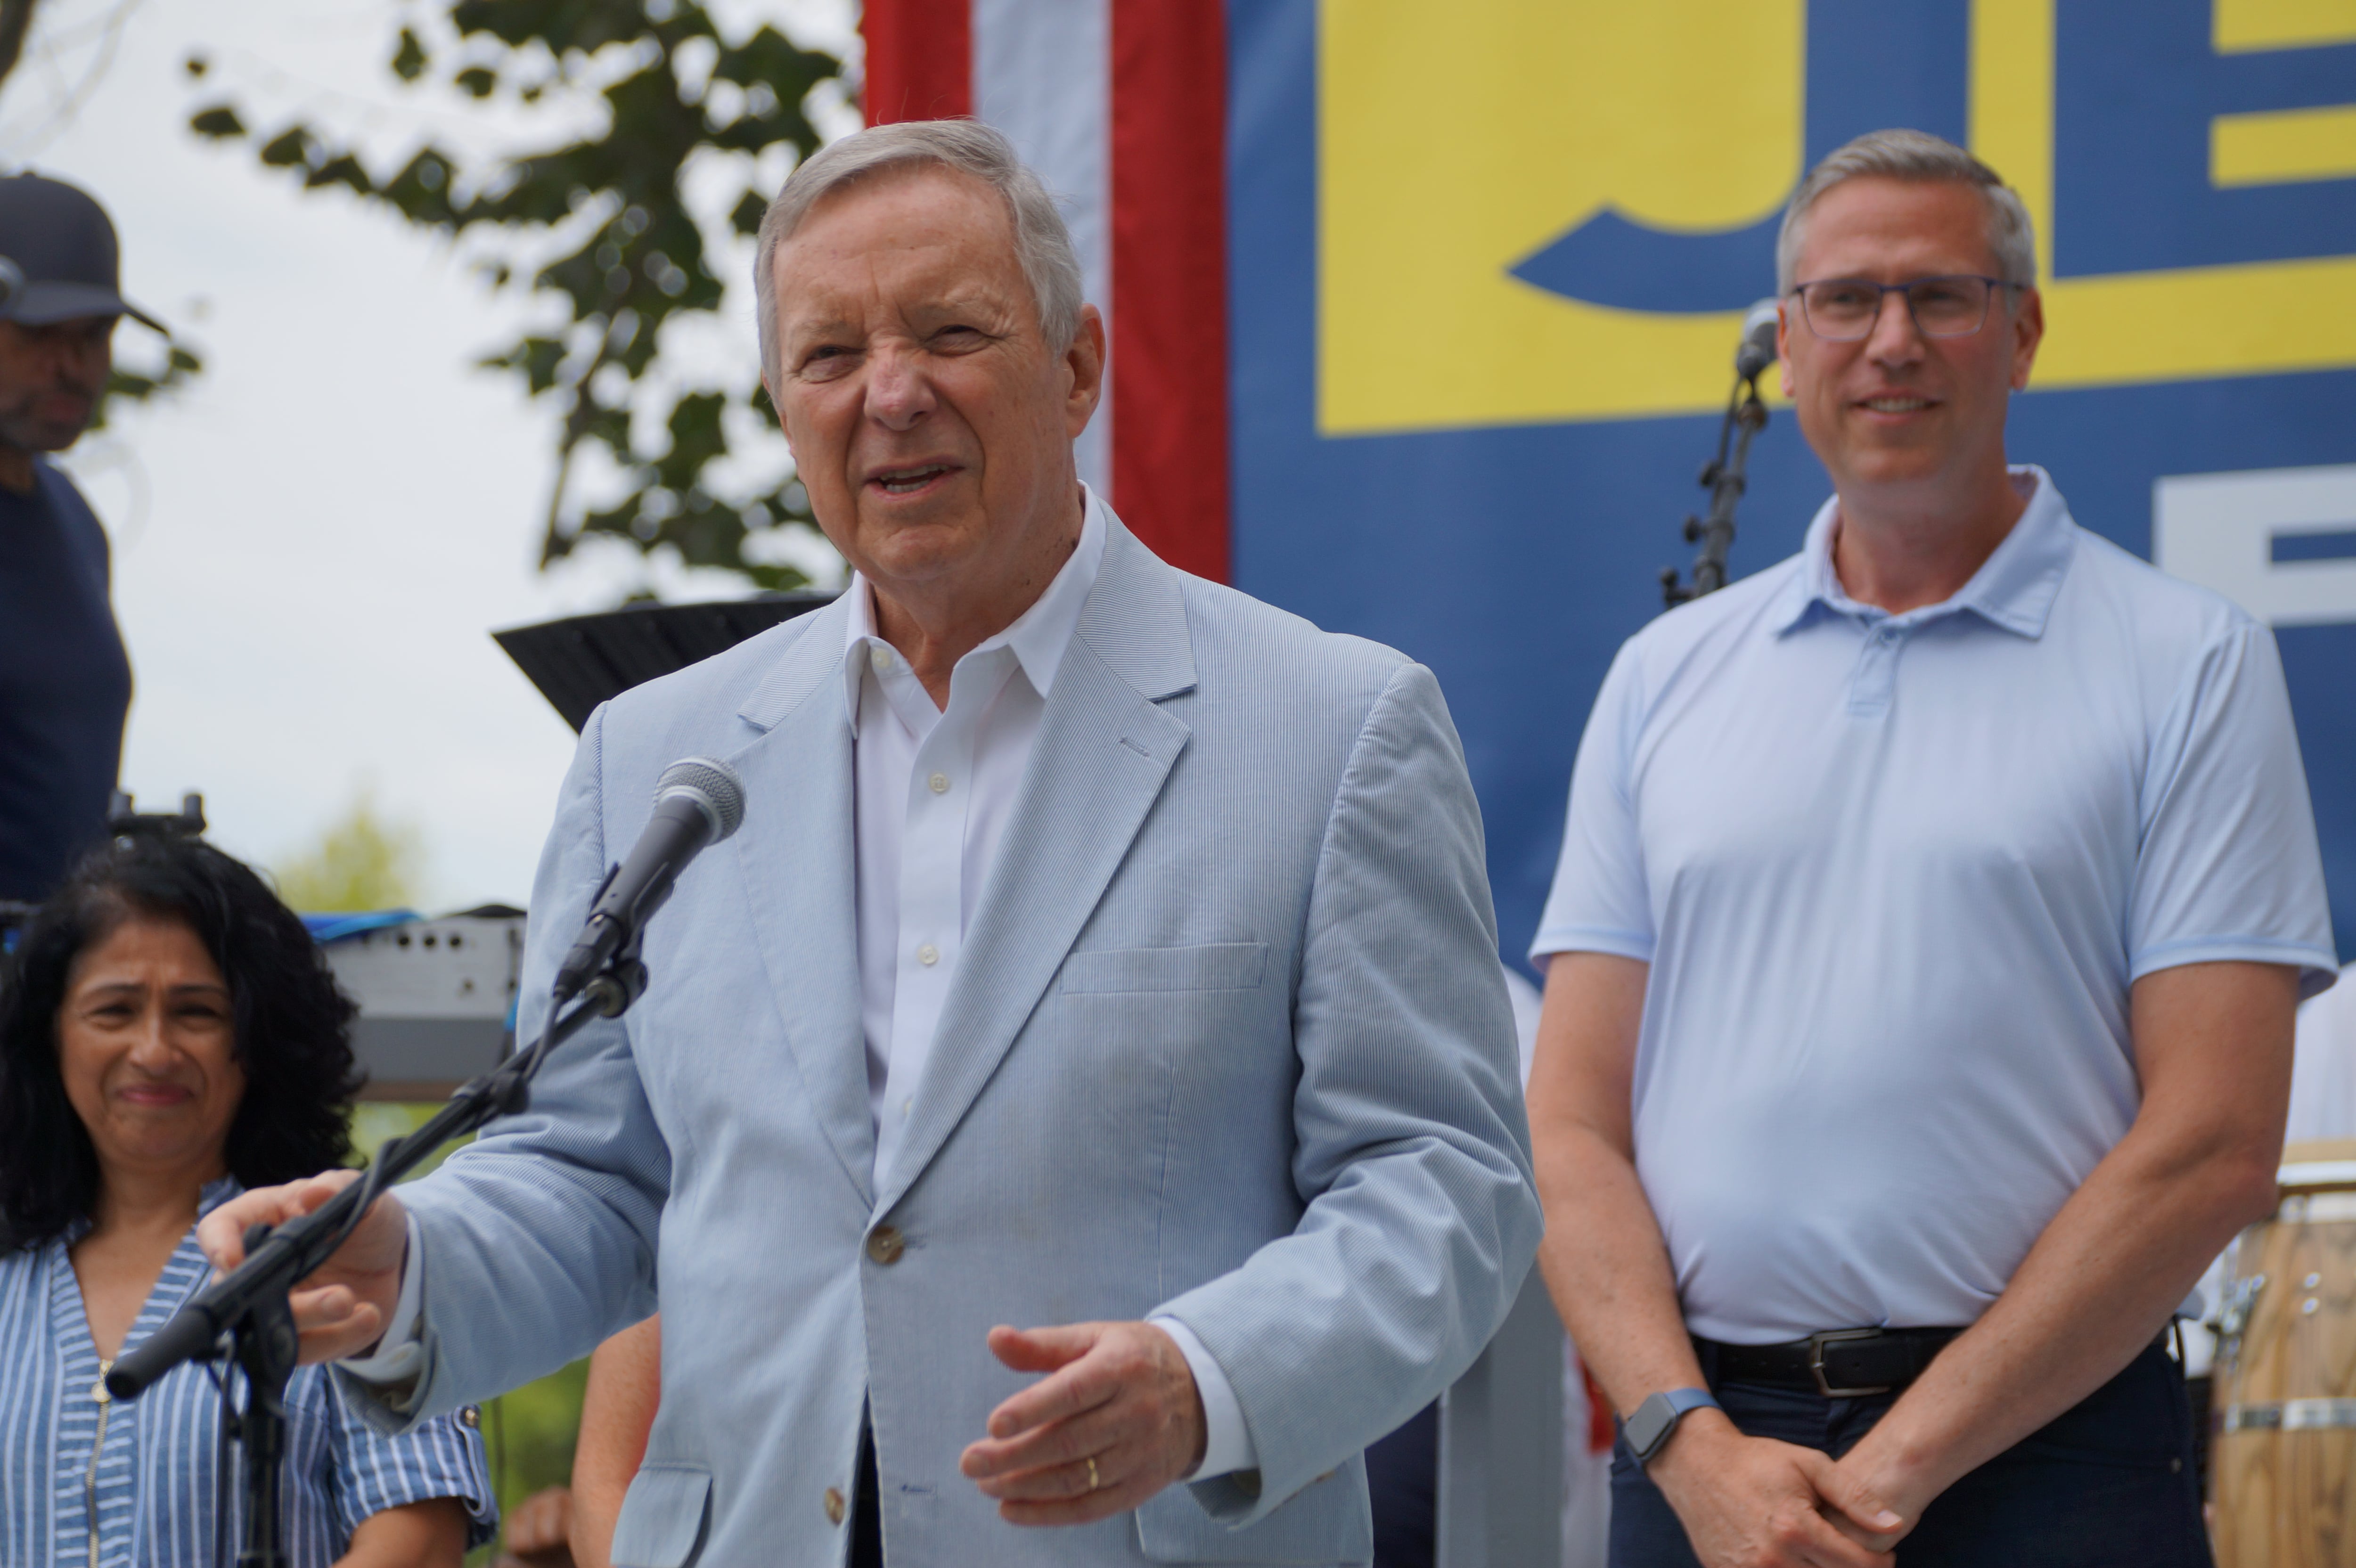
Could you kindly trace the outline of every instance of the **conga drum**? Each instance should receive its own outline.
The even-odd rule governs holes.
[[[2331,1140],[2286,1147],[2276,1216],[2245,1229],[2227,1254],[2213,1381],[2211,1475],[2213,1541],[2220,1568],[2356,1568],[2356,1140]]]

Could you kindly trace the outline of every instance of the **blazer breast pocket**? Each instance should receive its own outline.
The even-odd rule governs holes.
[[[1070,953],[1063,966],[1059,990],[1066,995],[1252,990],[1261,986],[1267,965],[1267,943],[1227,943],[1188,946],[1085,951]]]

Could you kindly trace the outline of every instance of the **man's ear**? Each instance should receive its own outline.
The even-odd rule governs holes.
[[[2009,385],[2014,392],[2027,389],[2035,358],[2044,333],[2040,292],[2032,285],[2015,291],[2018,300],[2010,323],[2015,336]]]
[[[1072,380],[1066,395],[1066,423],[1068,435],[1076,440],[1086,428],[1101,401],[1106,364],[1107,339],[1101,313],[1092,304],[1083,304],[1071,343],[1064,352],[1063,362]]]
[[[1789,358],[1789,345],[1791,334],[1791,296],[1778,299],[1777,361],[1781,393],[1787,400],[1795,397],[1796,391]]]

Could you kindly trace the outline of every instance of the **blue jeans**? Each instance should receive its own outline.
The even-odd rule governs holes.
[[[2195,1476],[2195,1436],[2180,1370],[2162,1348],[2153,1347],[2077,1406],[1956,1482],[1925,1509],[1922,1520],[1896,1548],[1900,1568],[2211,1568]],[[1828,1400],[1812,1392],[1718,1381],[1706,1348],[1703,1369],[1727,1414],[1744,1434],[1812,1447],[1837,1456],[1853,1447],[1899,1396]],[[1612,1474],[1611,1563],[1613,1568],[1696,1568],[1697,1560],[1665,1498],[1638,1467],[1623,1441],[1616,1447]]]

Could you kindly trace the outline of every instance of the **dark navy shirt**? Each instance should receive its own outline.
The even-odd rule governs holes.
[[[108,539],[86,503],[63,473],[36,457],[34,490],[27,496],[0,487],[0,900],[36,901],[55,889],[79,855],[103,836],[109,795],[115,785],[131,687],[130,666],[110,606]]]

